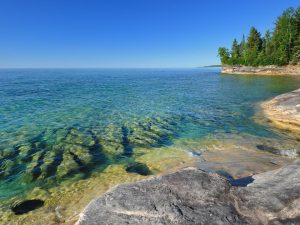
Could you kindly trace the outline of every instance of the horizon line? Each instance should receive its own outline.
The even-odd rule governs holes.
[[[192,69],[203,68],[216,67],[220,67],[219,65],[217,66],[214,65],[210,66],[203,66],[185,67],[0,67],[0,70],[11,69]]]

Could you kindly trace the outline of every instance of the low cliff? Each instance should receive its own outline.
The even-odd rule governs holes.
[[[300,161],[297,161],[292,164],[283,168],[238,180],[227,181],[225,178],[214,173],[208,173],[195,168],[189,168],[167,175],[153,178],[135,183],[119,185],[89,204],[81,215],[77,225],[120,224],[216,224],[298,224],[300,220]]]
[[[252,75],[250,74],[257,75],[300,75],[300,65],[294,65],[296,66],[289,65],[291,66],[285,66],[281,67],[277,66],[268,66],[260,67],[240,66],[222,66],[222,68],[221,72],[225,74],[237,74]]]

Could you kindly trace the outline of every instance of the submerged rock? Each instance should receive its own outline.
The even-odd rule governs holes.
[[[250,184],[245,187],[232,187],[228,181],[223,177],[214,173],[207,173],[195,168],[188,168],[175,173],[142,181],[135,183],[119,185],[97,199],[91,202],[82,213],[76,225],[117,224],[299,224],[300,212],[300,161],[297,161],[291,165],[272,171],[253,176]]]

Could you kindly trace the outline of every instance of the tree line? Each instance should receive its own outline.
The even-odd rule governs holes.
[[[277,19],[273,31],[267,31],[263,37],[254,26],[251,30],[246,40],[244,35],[240,42],[234,39],[230,50],[224,47],[219,48],[218,52],[222,65],[235,65],[258,66],[275,65],[282,66],[290,64],[298,64],[300,61],[300,5],[297,9],[291,7],[285,10]]]

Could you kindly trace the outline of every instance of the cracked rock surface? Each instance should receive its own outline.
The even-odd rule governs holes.
[[[119,185],[100,197],[91,202],[82,213],[76,225],[120,224],[226,224],[300,224],[300,161],[297,161],[292,164],[283,168],[253,176],[254,181],[246,187],[232,187],[225,178],[214,173],[208,173],[195,168],[189,168],[181,170],[172,174],[165,175],[134,183]]]

